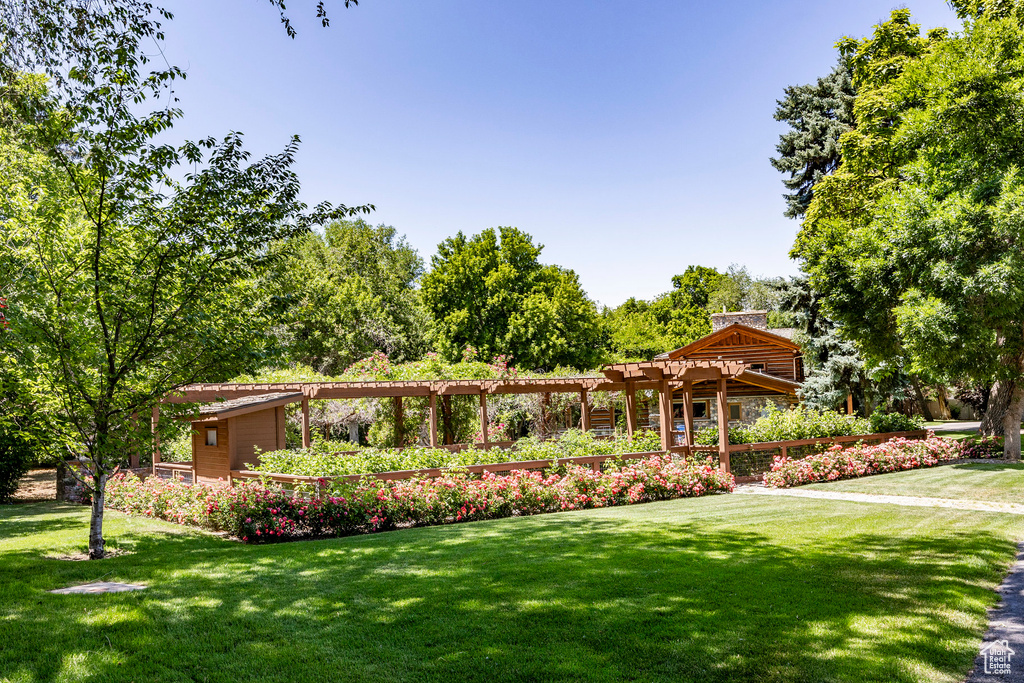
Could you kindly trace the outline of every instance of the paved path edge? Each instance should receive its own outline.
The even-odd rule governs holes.
[[[983,638],[980,651],[976,658],[974,668],[964,683],[1024,683],[1024,543],[1019,543],[1017,550],[1017,556],[1007,575],[998,589],[1000,600],[999,604],[989,611],[989,627]],[[986,648],[999,647],[998,641],[1005,641],[1014,654],[1009,658],[1010,672],[1005,674],[997,674],[985,673]]]

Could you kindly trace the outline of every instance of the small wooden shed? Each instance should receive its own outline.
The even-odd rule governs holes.
[[[301,392],[289,393],[275,393],[243,397],[200,407],[198,419],[193,419],[192,456],[193,477],[195,482],[214,482],[220,479],[227,481],[232,470],[246,469],[246,463],[257,463],[259,459],[255,449],[266,452],[285,448],[286,428],[284,406],[304,399]]]

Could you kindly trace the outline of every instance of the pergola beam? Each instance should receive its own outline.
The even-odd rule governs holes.
[[[404,417],[402,397],[397,396],[393,398],[394,406],[394,419],[395,423],[394,446],[400,449],[404,444]]]
[[[685,437],[683,442],[688,449],[692,449],[694,445],[693,441],[694,433],[693,396],[693,382],[688,380],[683,382],[682,392],[683,396]]]

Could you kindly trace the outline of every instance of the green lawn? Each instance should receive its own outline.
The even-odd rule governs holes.
[[[108,534],[133,554],[97,562],[63,562],[46,556],[80,548],[88,519],[83,508],[45,504],[0,507],[0,679],[15,681],[536,681],[962,681],[976,654],[996,588],[1024,531],[1024,518],[1007,515],[799,499],[733,495],[403,531],[326,541],[251,547],[170,524],[109,514]],[[148,583],[152,588],[141,593],[74,596],[51,595],[49,589],[98,579]]]
[[[1012,464],[1004,462],[969,463],[906,471],[827,483],[808,484],[799,488],[877,494],[934,497],[1016,503],[1024,504],[1024,464]]]

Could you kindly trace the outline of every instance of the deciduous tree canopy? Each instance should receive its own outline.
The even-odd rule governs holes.
[[[304,234],[279,247],[284,258],[276,265],[273,281],[287,307],[281,326],[291,359],[329,375],[338,374],[355,361],[380,350],[396,361],[417,360],[426,350],[427,315],[420,304],[415,285],[423,270],[422,258],[393,227],[382,225],[374,227],[361,219],[333,222],[323,233]]]
[[[587,297],[574,271],[538,262],[542,246],[534,244],[530,236],[517,228],[503,227],[496,230],[490,229],[468,238],[461,233],[441,243],[431,261],[431,269],[422,279],[422,300],[433,318],[435,347],[446,358],[456,360],[468,346],[475,348],[484,359],[503,354],[510,356],[517,367],[531,369],[549,369],[559,365],[580,368],[594,367],[601,361],[605,346],[604,331],[594,303]]]
[[[898,10],[867,39],[844,39],[839,46],[854,72],[856,127],[841,138],[842,166],[818,184],[793,253],[803,260],[815,287],[824,294],[826,306],[869,355],[883,359],[909,355],[914,370],[948,377],[1001,382],[1008,398],[1005,426],[1007,456],[1020,457],[1019,430],[1024,407],[1024,189],[1020,168],[1024,152],[1024,128],[1019,95],[1024,86],[1024,30],[1013,11],[969,15],[962,34],[950,36],[941,30],[922,35],[906,10]]]

